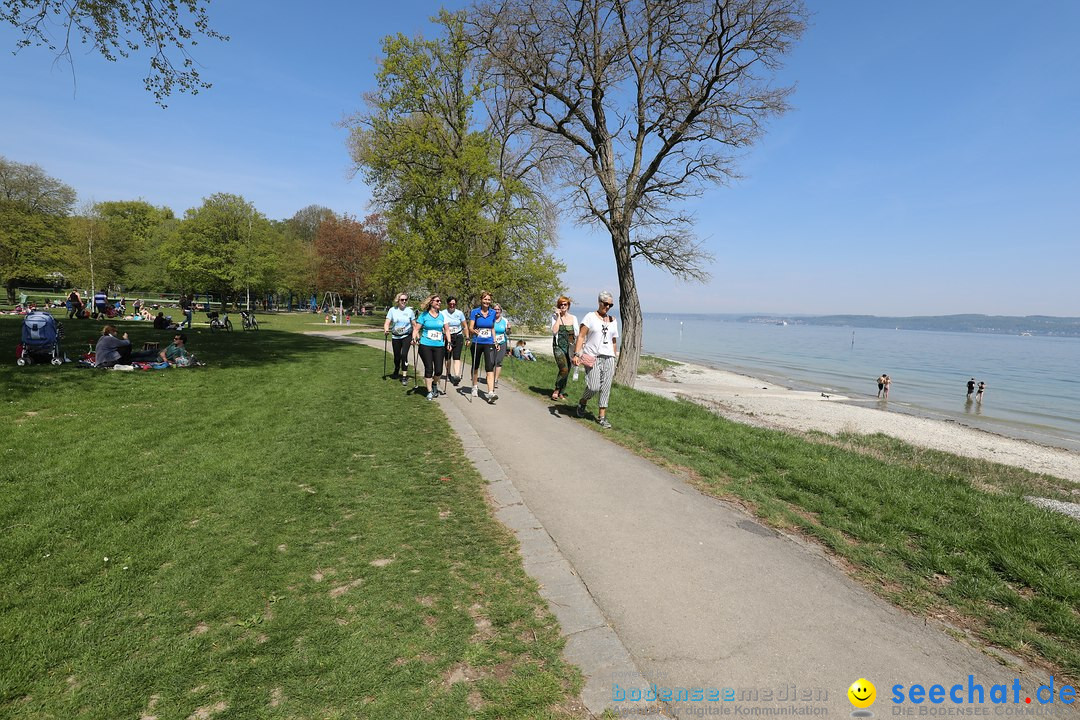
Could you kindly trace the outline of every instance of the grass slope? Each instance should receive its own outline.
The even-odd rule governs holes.
[[[481,481],[438,408],[382,380],[378,351],[273,330],[273,317],[258,334],[194,332],[190,345],[209,368],[127,373],[44,366],[16,368],[12,360],[20,319],[2,317],[0,346],[12,349],[11,361],[1,364],[0,452],[0,715],[7,717],[232,717],[347,718],[570,717],[585,714],[573,699],[581,683],[574,668],[562,662],[559,629],[521,568],[512,537],[490,516]],[[169,335],[127,322],[136,344]],[[71,339],[101,327],[86,321],[68,327]]]

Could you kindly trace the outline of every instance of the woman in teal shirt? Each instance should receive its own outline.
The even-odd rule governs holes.
[[[420,316],[413,320],[413,342],[418,343],[420,357],[424,367],[424,377],[428,400],[433,400],[438,392],[437,388],[433,389],[433,378],[442,375],[446,344],[449,337],[449,328],[441,311],[441,298],[437,295],[431,295],[423,303]]]
[[[493,307],[496,313],[494,328],[496,351],[494,378],[494,386],[497,390],[503,361],[508,351],[508,337],[510,329],[510,325],[503,313],[500,305],[496,304]]]

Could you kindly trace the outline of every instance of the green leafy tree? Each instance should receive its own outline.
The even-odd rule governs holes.
[[[74,189],[57,179],[47,175],[38,165],[17,163],[0,155],[0,199],[11,203],[29,212],[55,216],[66,216],[71,212],[76,200],[76,193]]]
[[[771,76],[806,25],[802,0],[718,0],[706,3],[665,0],[481,0],[469,14],[470,38],[486,53],[502,99],[535,134],[539,156],[555,166],[581,221],[600,225],[609,234],[620,285],[621,357],[615,380],[633,386],[641,347],[642,318],[633,265],[638,257],[683,279],[702,280],[708,276],[703,268],[709,257],[692,235],[692,218],[680,209],[680,200],[700,194],[706,185],[734,178],[736,158],[762,134],[766,120],[785,110],[790,88],[774,87]]]
[[[350,151],[357,168],[371,185],[387,226],[388,243],[373,278],[385,298],[396,291],[455,293],[468,300],[483,288],[494,292],[510,314],[519,320],[543,315],[560,289],[561,264],[552,256],[553,234],[542,196],[527,183],[537,164],[507,152],[504,134],[508,126],[481,102],[485,81],[478,56],[471,52],[463,32],[462,15],[443,12],[437,19],[444,35],[435,41],[399,35],[385,38],[377,92],[371,96],[370,111],[351,120]],[[521,278],[529,278],[531,292],[518,292]]]
[[[9,303],[16,302],[15,289],[20,283],[39,283],[64,266],[64,248],[68,240],[66,218],[28,210],[23,206],[0,199],[0,275],[3,279]]]
[[[175,236],[165,246],[168,275],[175,285],[186,290],[213,291],[223,297],[231,294],[235,277],[235,266],[242,246],[251,234],[249,230],[257,213],[254,206],[239,195],[218,192],[203,200],[203,205],[188,210]]]
[[[329,208],[313,204],[299,210],[289,220],[285,221],[290,231],[296,238],[309,245],[314,243],[320,225],[325,221],[338,218],[336,213]]]
[[[96,203],[85,217],[74,218],[77,229],[72,232],[72,246],[69,252],[69,266],[72,271],[72,279],[83,284],[90,281],[90,261],[89,238],[92,232],[94,239],[93,252],[94,280],[100,287],[145,289],[162,287],[163,273],[160,268],[155,271],[153,263],[160,262],[155,241],[160,242],[159,226],[173,219],[172,209],[155,207],[144,201],[111,201]]]
[[[304,226],[293,222],[296,216],[292,219],[275,223],[281,238],[281,272],[276,290],[290,298],[295,294],[302,298],[306,298],[317,292],[316,276],[317,268],[317,256],[314,244],[314,234],[308,240],[304,231]]]
[[[15,302],[15,289],[20,281],[40,282],[52,273],[63,269],[68,236],[67,216],[71,211],[77,196],[72,188],[45,173],[39,166],[17,163],[0,156],[0,277],[4,282],[9,302]]]
[[[170,286],[167,268],[168,262],[167,249],[170,243],[174,243],[182,221],[174,216],[170,208],[161,208],[159,220],[151,229],[149,235],[135,259],[125,266],[125,283],[137,292],[168,290]]]
[[[164,100],[175,90],[195,94],[212,86],[202,79],[188,50],[198,44],[197,35],[227,42],[229,38],[211,28],[206,11],[208,0],[15,0],[1,0],[0,5],[0,21],[11,24],[22,36],[15,44],[15,52],[33,46],[45,46],[73,67],[71,43],[86,45],[110,62],[146,50],[150,56],[150,70],[144,81],[146,90],[153,93],[158,104],[165,108]]]

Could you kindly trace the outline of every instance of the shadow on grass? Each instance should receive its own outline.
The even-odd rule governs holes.
[[[316,353],[348,351],[350,344],[281,330],[242,331],[238,328],[229,332],[197,327],[193,330],[184,331],[188,338],[188,347],[207,367],[181,370],[139,371],[128,373],[135,382],[137,378],[178,372],[211,374],[241,367],[248,368],[277,363],[301,363]],[[20,367],[15,364],[15,349],[21,338],[23,318],[19,316],[0,316],[0,385],[6,394],[26,396],[48,389],[56,381],[91,385],[99,381],[105,371],[81,366],[78,361],[96,341],[106,323],[92,320],[63,321],[65,336],[61,342],[62,350],[73,362],[58,366],[41,364]],[[171,342],[175,331],[154,329],[149,323],[130,321],[111,321],[121,333],[128,332],[136,353],[148,342],[156,342],[162,350]]]

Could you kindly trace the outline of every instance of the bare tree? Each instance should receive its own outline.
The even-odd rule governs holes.
[[[734,177],[737,155],[761,134],[765,120],[786,110],[790,88],[772,86],[771,78],[781,58],[805,28],[805,11],[801,0],[482,0],[470,13],[468,27],[476,45],[486,51],[505,97],[537,135],[545,163],[556,163],[583,222],[599,223],[610,235],[620,284],[621,358],[615,379],[633,386],[641,347],[642,317],[634,276],[634,259],[640,257],[682,279],[703,281],[708,277],[703,266],[711,259],[692,235],[692,218],[677,208],[680,200],[700,194],[707,183],[722,183]]]

